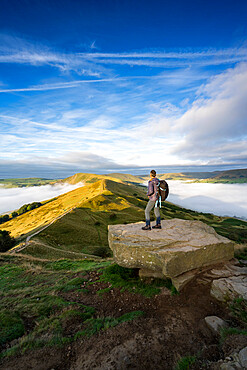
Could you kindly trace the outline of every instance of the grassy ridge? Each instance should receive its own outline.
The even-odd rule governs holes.
[[[2,229],[10,231],[12,236],[16,238],[20,237],[29,233],[44,226],[56,218],[75,207],[79,206],[88,199],[101,194],[102,192],[102,182],[98,182],[86,187],[79,188],[54,198],[42,205],[42,207],[38,208],[20,216],[16,219],[11,220],[3,225]]]

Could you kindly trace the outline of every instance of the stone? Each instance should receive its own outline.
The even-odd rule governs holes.
[[[172,278],[172,282],[176,289],[179,291],[188,283],[196,276],[196,272],[197,271],[193,270]]]
[[[223,302],[230,299],[231,300],[235,298],[240,296],[247,300],[247,275],[240,275],[238,276],[234,276],[213,280],[210,293],[212,296],[218,300]]]
[[[221,335],[220,334],[221,329],[228,327],[228,325],[225,321],[220,318],[216,316],[208,316],[204,318],[207,325],[212,332],[217,335]]]
[[[239,369],[243,370],[243,369],[239,363],[237,362],[231,362],[229,363],[223,363],[220,367],[219,369],[222,370],[235,370]]]
[[[135,268],[140,268],[142,272],[148,271],[150,277],[153,273],[157,274],[161,277],[168,277],[172,279],[190,271],[212,265],[222,262],[231,260],[234,255],[234,243],[228,239],[217,234],[213,228],[200,221],[181,220],[181,218],[161,221],[162,229],[153,229],[150,231],[141,230],[144,223],[135,223],[124,225],[108,225],[108,235],[109,245],[113,252],[115,262],[124,267]]]
[[[247,369],[247,347],[243,348],[239,353],[239,359],[240,363],[243,368]]]

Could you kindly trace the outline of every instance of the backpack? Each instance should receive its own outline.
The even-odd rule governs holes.
[[[165,201],[168,196],[169,192],[169,188],[168,183],[164,180],[159,180],[158,189],[158,193],[161,198],[161,201]]]

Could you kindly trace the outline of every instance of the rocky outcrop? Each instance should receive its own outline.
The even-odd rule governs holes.
[[[210,271],[210,277],[215,278],[212,282],[211,289],[211,295],[218,300],[223,302],[226,301],[231,300],[239,296],[247,300],[247,267],[234,266],[230,264],[226,264],[223,269],[215,269]]]
[[[199,221],[191,221],[178,219],[162,220],[162,229],[154,229],[150,231],[146,231],[142,230],[143,223],[137,223],[125,225],[109,225],[109,231],[108,235],[109,245],[113,252],[115,261],[121,266],[133,268],[140,268],[140,275],[158,277],[162,278],[167,277],[171,278],[175,286],[179,289],[185,284],[187,280],[186,276],[191,279],[191,272],[201,268],[232,259],[234,254],[234,245],[230,240],[217,234],[213,228]]]

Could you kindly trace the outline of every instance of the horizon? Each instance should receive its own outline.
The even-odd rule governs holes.
[[[246,22],[247,2],[243,0],[237,2],[217,0],[205,2],[201,0],[178,1],[174,3],[166,1],[140,2],[113,0],[98,1],[52,0],[34,1],[3,0],[1,4],[0,25],[0,123],[1,127],[0,178],[43,177],[62,178],[78,172],[104,173],[108,172],[143,171],[150,168],[172,168],[183,173],[186,169],[207,168],[216,170],[246,168],[247,164],[247,29]]]
[[[163,175],[161,174],[178,173],[207,173],[222,172],[230,170],[243,170],[247,168],[234,168],[226,166],[193,166],[189,167],[181,166],[170,166],[170,168],[167,166],[151,166],[147,168],[136,168],[121,170],[117,169],[116,171],[112,170],[107,171],[101,170],[103,171],[93,171],[95,172],[85,170],[77,172],[61,172],[61,177],[57,172],[56,177],[51,177],[47,176],[43,177],[38,176],[38,172],[35,176],[33,175],[20,177],[16,177],[6,176],[1,172],[0,185],[1,183],[1,179],[5,180],[9,179],[13,179],[38,178],[50,180],[58,180],[67,178],[79,173],[95,174],[102,175],[108,175],[116,173],[123,174],[128,174],[136,176],[145,176],[149,175],[151,169],[155,169],[158,174]]]

